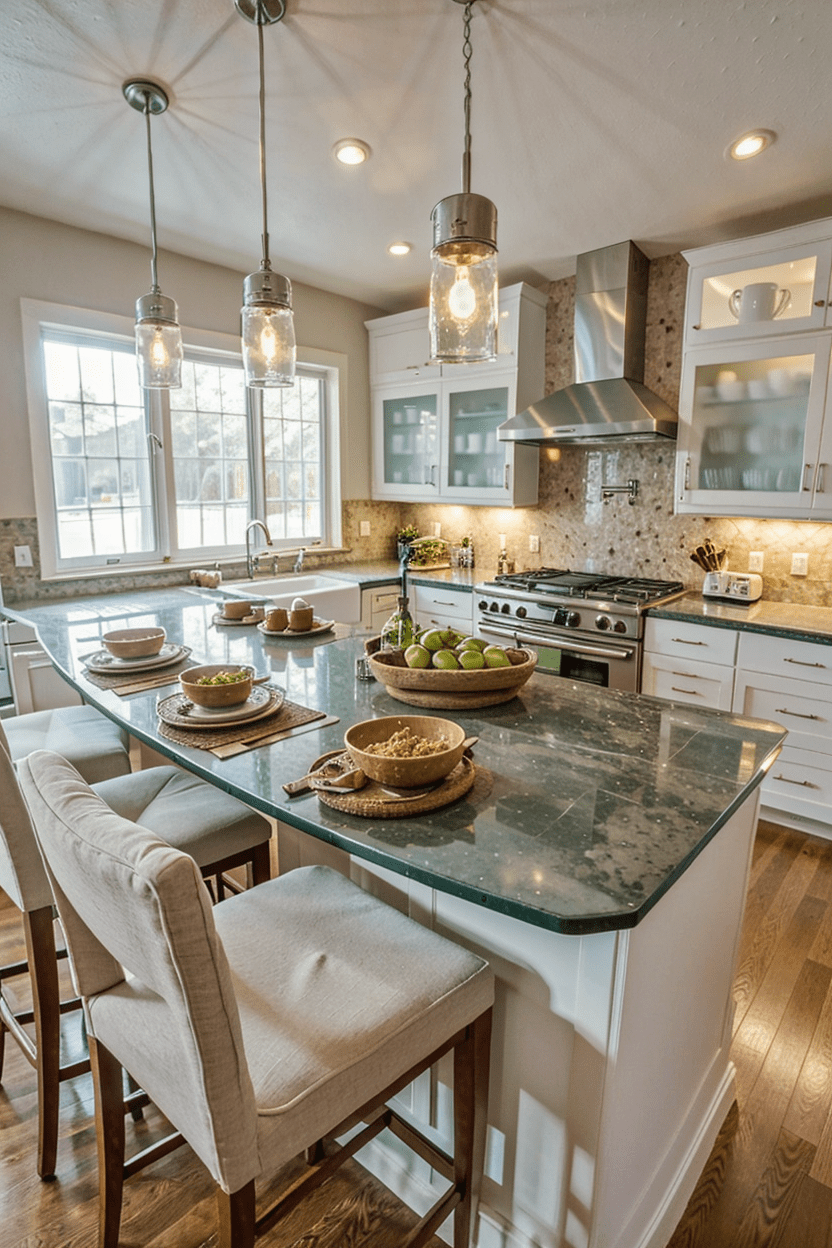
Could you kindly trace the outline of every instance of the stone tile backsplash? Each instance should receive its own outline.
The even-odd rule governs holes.
[[[706,537],[728,550],[728,567],[747,571],[749,551],[764,552],[764,598],[832,606],[832,525],[813,522],[673,515],[674,442],[658,444],[628,444],[599,450],[574,447],[540,449],[540,498],[536,508],[509,509],[349,500],[342,507],[344,553],[332,557],[309,555],[309,567],[321,567],[334,562],[366,562],[395,558],[395,531],[411,522],[425,535],[432,535],[434,523],[441,523],[442,535],[452,541],[472,536],[477,570],[485,580],[496,574],[501,532],[518,569],[544,565],[679,580],[692,590],[700,588],[704,574],[690,559],[690,552]],[[678,405],[687,265],[680,254],[652,261],[648,293],[645,383],[676,409]],[[0,521],[0,579],[7,604],[26,599],[63,597],[87,591],[184,584],[188,575],[180,569],[48,585],[39,581],[36,520],[27,518]],[[574,277],[550,284],[546,340],[546,393],[572,382]],[[623,494],[601,502],[602,485],[626,483],[631,478],[639,481],[639,495],[632,506]],[[37,566],[33,569],[14,568],[13,545],[29,544]],[[808,553],[808,577],[793,577],[789,571],[793,552]],[[244,575],[244,566],[223,567],[224,576]],[[529,537],[539,536],[539,554],[529,552]],[[359,536],[360,521],[370,521],[371,535]]]

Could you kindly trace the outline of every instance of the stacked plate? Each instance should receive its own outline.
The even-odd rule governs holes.
[[[282,688],[267,686],[255,686],[249,698],[240,705],[221,708],[207,708],[196,705],[185,694],[177,693],[157,701],[157,713],[164,722],[175,727],[201,730],[206,728],[223,727],[259,719],[279,711],[285,700],[285,692]]]
[[[174,643],[165,643],[157,654],[133,659],[117,658],[104,649],[85,657],[83,661],[88,670],[95,673],[112,675],[148,671],[173,665],[188,657],[191,652],[190,647]]]

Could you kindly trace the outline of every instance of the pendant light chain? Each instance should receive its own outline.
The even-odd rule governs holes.
[[[471,87],[471,68],[472,46],[470,35],[471,21],[471,11],[473,0],[466,0],[463,23],[463,59],[465,72],[464,87],[464,119],[465,133],[462,172],[462,185],[464,194],[470,193],[471,170],[471,137],[470,128],[472,92]]]
[[[144,113],[146,121],[146,139],[149,186],[151,238],[151,293],[156,294],[160,293],[160,288],[158,284],[157,257],[157,241],[154,182],[151,137],[151,122],[150,97],[149,93],[145,93]]]
[[[259,60],[259,121],[260,170],[262,205],[262,269],[270,270],[269,242],[267,208],[266,144],[265,127],[265,83],[264,60],[264,38],[263,34],[264,18],[262,0],[257,0],[257,17]]]

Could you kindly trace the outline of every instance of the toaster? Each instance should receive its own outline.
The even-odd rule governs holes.
[[[725,571],[713,571],[706,574],[703,586],[703,596],[722,599],[739,603],[751,603],[760,599],[762,592],[762,578],[759,574]]]

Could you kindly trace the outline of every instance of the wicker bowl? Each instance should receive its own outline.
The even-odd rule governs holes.
[[[355,763],[368,777],[381,783],[404,788],[415,788],[444,779],[458,764],[464,752],[466,735],[462,727],[452,721],[438,717],[418,716],[394,716],[359,722],[347,730],[344,737],[345,745]],[[395,733],[407,727],[414,735],[432,741],[445,737],[449,747],[437,753],[414,757],[398,757],[366,752],[366,746],[387,741]]]
[[[243,619],[252,613],[252,605],[250,601],[246,601],[235,599],[226,599],[222,606],[221,613],[225,618],[239,620]]]
[[[196,666],[181,673],[179,679],[183,691],[190,700],[200,706],[210,708],[224,708],[242,704],[250,697],[254,678],[254,669],[246,665],[238,665],[228,663]],[[245,671],[247,678],[233,683],[213,685],[198,684],[201,678],[216,676],[221,672]]]
[[[103,634],[102,641],[109,653],[118,658],[133,659],[154,656],[160,652],[166,638],[165,629],[160,627],[148,627],[116,630]]]
[[[401,651],[381,651],[379,638],[371,638],[364,644],[372,673],[392,697],[411,704],[442,709],[460,709],[495,704],[513,698],[533,673],[538,659],[536,651],[523,648],[505,650],[511,665],[507,667],[470,670],[415,669],[407,667]]]

